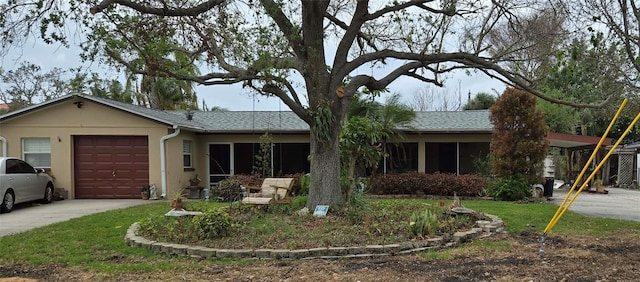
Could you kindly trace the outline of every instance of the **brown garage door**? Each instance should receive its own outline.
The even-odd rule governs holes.
[[[74,158],[75,198],[110,199],[140,198],[141,186],[149,184],[149,173],[148,140],[147,136],[74,136]]]

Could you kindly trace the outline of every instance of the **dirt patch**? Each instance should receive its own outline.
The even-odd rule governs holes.
[[[0,277],[17,277],[44,280],[82,281],[87,279],[108,281],[197,280],[245,281],[403,281],[529,281],[629,281],[636,280],[640,271],[640,242],[635,235],[621,235],[597,238],[585,236],[558,236],[552,235],[547,238],[544,257],[538,256],[539,244],[539,235],[532,232],[519,234],[501,234],[484,240],[486,244],[467,245],[449,250],[440,251],[450,255],[435,255],[436,259],[423,255],[392,256],[356,259],[284,261],[254,261],[222,264],[209,260],[193,260],[204,267],[200,270],[182,271],[176,270],[169,273],[147,272],[128,273],[115,276],[106,276],[102,273],[93,273],[82,268],[69,268],[62,265],[44,265],[38,266],[10,265],[0,266]],[[123,259],[115,256],[114,260]]]

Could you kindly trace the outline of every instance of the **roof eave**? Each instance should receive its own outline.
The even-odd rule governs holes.
[[[106,103],[103,101],[92,96],[88,95],[84,96],[78,96],[81,98],[87,99],[99,104],[120,110],[129,113],[148,119],[154,121],[165,124],[172,127],[174,126],[178,126],[179,128],[188,129],[188,127],[182,126],[169,121],[164,120],[156,117],[151,116],[141,113],[133,111],[115,104]],[[191,128],[195,130],[198,128]]]
[[[5,115],[0,115],[0,121],[5,121],[10,120],[24,114],[35,111],[39,109],[49,107],[49,106],[63,102],[72,98],[73,95],[68,95],[60,97],[41,103],[33,105],[4,114]]]
[[[224,130],[220,129],[222,130],[205,130],[200,133],[211,134],[262,134],[268,132],[274,134],[308,134],[311,132],[308,130],[262,130],[258,129],[244,130]]]
[[[466,134],[470,133],[473,134],[477,133],[488,134],[492,134],[493,132],[492,130],[484,129],[438,129],[422,130],[418,129],[416,130],[403,130],[403,131],[406,135],[407,133],[412,134],[434,133],[455,133]]]
[[[4,115],[0,116],[0,120],[4,121],[12,119],[24,114],[35,111],[41,109],[47,108],[60,103],[64,102],[68,100],[77,99],[85,99],[106,106],[120,110],[129,113],[167,125],[172,127],[176,124],[154,117],[132,111],[114,104],[106,103],[102,100],[96,99],[92,96],[88,95],[71,94],[53,99],[48,101],[11,112]]]

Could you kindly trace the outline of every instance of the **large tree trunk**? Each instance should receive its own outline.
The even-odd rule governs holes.
[[[317,205],[329,205],[336,208],[340,208],[345,204],[342,195],[340,181],[340,163],[339,140],[339,136],[341,128],[340,122],[333,122],[331,139],[325,142],[319,141],[312,133],[310,137],[311,155],[311,178],[309,194],[307,206],[310,210],[314,210]]]
[[[322,128],[318,130],[328,130],[329,136],[320,141],[314,132],[314,118],[309,124],[312,131],[310,135],[311,157],[311,177],[309,195],[307,203],[307,207],[311,210],[315,209],[316,205],[328,205],[338,208],[343,207],[343,200],[340,183],[340,164],[339,137],[342,125],[341,120],[345,109],[342,104],[335,96],[335,91],[342,82],[342,78],[337,78],[332,82],[326,67],[324,40],[325,33],[323,23],[324,15],[329,4],[329,0],[314,0],[312,1],[302,1],[302,14],[303,48],[299,55],[304,58],[305,67],[303,72],[307,94],[309,99],[309,108],[313,111],[317,111],[321,108],[329,107],[334,118],[328,128]]]

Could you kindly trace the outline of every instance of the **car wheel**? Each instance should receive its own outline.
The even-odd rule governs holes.
[[[7,191],[4,196],[0,205],[0,212],[4,213],[8,213],[12,211],[15,202],[15,198],[13,192],[11,191]]]
[[[52,202],[53,198],[53,187],[51,184],[47,184],[46,188],[45,189],[44,198],[42,199],[42,203],[44,204],[48,204]]]

